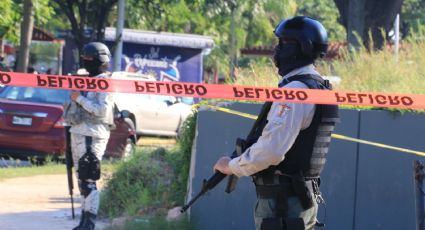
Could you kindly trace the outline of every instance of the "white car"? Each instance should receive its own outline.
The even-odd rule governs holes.
[[[136,132],[138,136],[143,135],[172,136],[177,136],[184,121],[192,112],[191,105],[182,102],[182,100],[172,96],[141,94],[119,93],[114,93],[114,100],[119,110],[127,110],[134,115],[133,121],[136,127]],[[153,76],[124,72],[115,72],[111,75],[113,79],[143,80],[149,81],[157,81]]]

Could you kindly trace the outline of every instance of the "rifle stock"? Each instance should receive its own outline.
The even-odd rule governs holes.
[[[67,126],[65,128],[65,155],[66,167],[68,184],[68,188],[71,201],[72,217],[74,220],[75,216],[74,207],[73,192],[74,184],[73,186],[73,181],[72,170],[73,164],[71,148],[71,136],[69,131],[71,127]]]
[[[246,140],[250,140],[254,138],[255,139],[254,135],[258,132],[258,128],[262,125],[261,123],[266,121],[266,118],[273,102],[266,102],[263,106],[260,113],[257,118],[245,141],[239,137],[236,142],[236,150],[232,153],[231,158],[237,157],[245,151],[245,149],[249,147]],[[185,205],[182,207],[181,212],[185,212],[190,206],[194,204],[196,200],[206,193],[208,191],[212,189],[226,177],[226,175],[220,172],[217,172],[207,180],[203,179],[203,184],[200,192]],[[232,192],[235,188],[237,181],[237,177],[231,174],[225,191],[228,193]],[[250,141],[251,144],[256,142]]]

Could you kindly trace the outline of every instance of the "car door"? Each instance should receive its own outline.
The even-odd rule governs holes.
[[[154,125],[153,129],[159,132],[163,132],[169,135],[174,135],[179,127],[181,114],[175,109],[178,102],[176,101],[175,97],[169,96],[156,95],[152,95],[152,100],[156,105],[156,122],[152,124]]]
[[[144,94],[117,93],[114,96],[114,100],[117,106],[120,111],[127,110],[132,113],[135,117],[136,129],[137,134],[147,133],[147,130],[152,130],[152,123],[155,122],[156,118],[157,105],[150,100],[150,95]]]

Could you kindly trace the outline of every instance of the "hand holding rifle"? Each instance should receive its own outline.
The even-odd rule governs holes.
[[[236,150],[232,153],[231,157],[226,156],[222,157],[218,160],[214,166],[215,174],[207,180],[203,179],[203,184],[200,192],[185,205],[181,210],[182,213],[186,211],[197,199],[203,195],[208,191],[212,189],[219,183],[228,175],[230,176],[225,192],[229,193],[234,190],[237,181],[237,177],[233,175],[232,171],[229,167],[229,163],[231,159],[239,156],[252,144],[256,141],[250,141],[249,145],[245,140],[238,138],[236,142]],[[263,106],[261,111],[258,117],[246,139],[246,140],[256,140],[260,136],[265,124],[267,116],[273,102],[266,102]]]

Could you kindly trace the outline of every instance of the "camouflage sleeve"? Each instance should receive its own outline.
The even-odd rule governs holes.
[[[112,106],[113,105],[112,94],[103,92],[101,93],[96,93],[96,97],[94,99],[90,99],[83,96],[79,96],[76,101],[79,104],[87,111],[92,114],[93,114],[98,117],[104,117],[108,114],[107,113]]]

